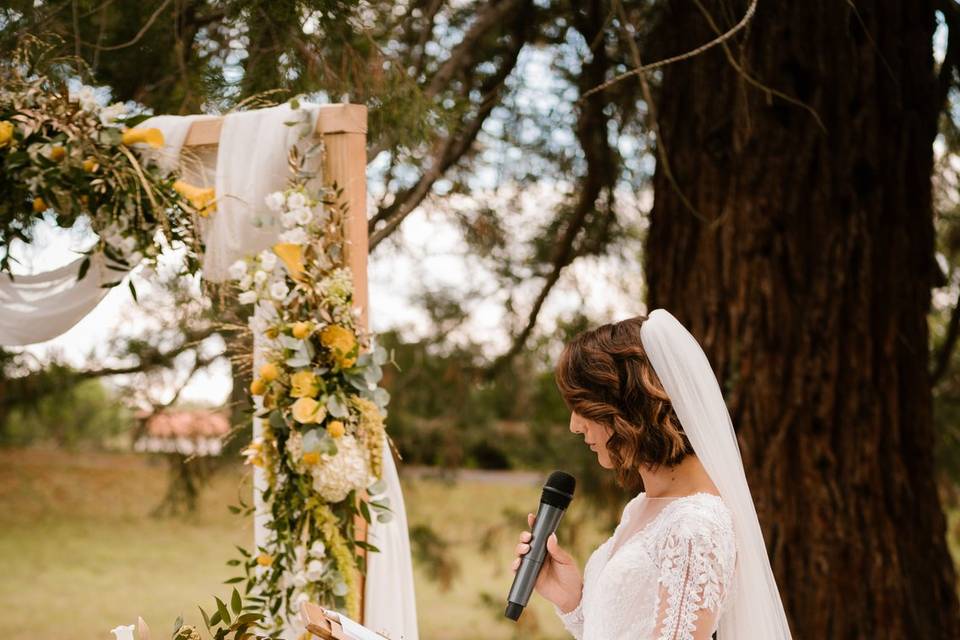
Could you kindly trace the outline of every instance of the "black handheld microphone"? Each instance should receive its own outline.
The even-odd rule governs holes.
[[[529,543],[530,549],[522,558],[509,593],[505,616],[514,621],[518,620],[531,595],[546,555],[546,542],[549,536],[554,533],[562,516],[572,499],[576,483],[575,478],[570,474],[560,471],[553,471],[543,488],[540,504],[532,530],[532,538]]]

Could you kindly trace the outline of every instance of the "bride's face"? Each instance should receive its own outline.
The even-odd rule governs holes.
[[[570,426],[571,432],[584,435],[584,440],[591,450],[597,454],[598,461],[601,466],[608,469],[613,468],[613,463],[611,459],[606,445],[612,433],[609,428],[601,424],[583,417],[575,413],[571,413]]]

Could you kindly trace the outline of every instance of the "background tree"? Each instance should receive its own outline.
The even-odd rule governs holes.
[[[657,93],[659,144],[673,175],[658,163],[646,256],[650,307],[666,306],[699,337],[724,384],[774,565],[797,637],[954,637],[960,633],[955,574],[947,551],[932,455],[934,436],[928,356],[930,291],[942,279],[935,262],[931,183],[933,144],[944,96],[934,69],[933,36],[936,23],[933,3],[864,2],[844,4],[808,2],[777,6],[761,4],[748,34],[725,47],[664,69]],[[703,2],[665,5],[646,58],[659,58],[694,47],[729,27],[746,9],[747,2]],[[941,71],[941,81],[953,82],[952,58]]]

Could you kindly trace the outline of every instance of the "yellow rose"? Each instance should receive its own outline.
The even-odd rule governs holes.
[[[292,411],[294,419],[301,424],[309,424],[317,422],[319,418],[322,419],[322,414],[323,408],[317,400],[307,397],[300,397],[292,406]]]
[[[154,128],[135,128],[124,131],[122,135],[122,143],[128,146],[139,143],[146,143],[152,147],[157,148],[164,146],[164,137],[161,130]]]
[[[273,559],[271,555],[263,553],[259,555],[256,560],[258,565],[265,567],[269,566],[273,563]]]
[[[320,454],[317,452],[308,452],[303,454],[302,458],[302,462],[307,465],[315,465],[319,464],[320,460]]]
[[[96,171],[99,167],[97,161],[91,157],[87,157],[83,162],[83,168],[85,172],[91,173]]]
[[[345,433],[345,429],[344,424],[340,421],[335,421],[330,422],[327,426],[327,431],[330,436],[334,438],[338,438],[342,437]]]
[[[350,330],[338,325],[329,325],[322,330],[320,338],[322,344],[333,352],[335,358],[340,367],[344,368],[352,366],[356,360],[356,356],[351,354],[357,345],[356,338]]]
[[[0,121],[0,147],[6,146],[12,139],[14,131],[14,124],[8,121]]]
[[[252,395],[259,396],[264,394],[266,390],[266,382],[261,378],[257,378],[252,381],[250,387],[250,391]]]
[[[312,398],[316,396],[320,389],[318,378],[314,373],[308,370],[304,370],[296,373],[291,376],[291,387],[290,396],[296,398]]]
[[[66,155],[66,149],[62,146],[57,145],[53,147],[50,152],[50,157],[53,161],[58,162],[64,159]]]
[[[292,325],[292,336],[301,340],[306,338],[312,333],[312,324],[309,322],[297,322]]]
[[[261,378],[268,382],[275,380],[279,377],[280,371],[277,365],[273,363],[267,363],[262,365],[259,371]]]
[[[41,213],[47,210],[48,206],[44,200],[39,197],[35,197],[32,203],[32,208],[35,213]]]

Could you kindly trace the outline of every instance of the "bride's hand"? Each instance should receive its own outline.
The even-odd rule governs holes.
[[[576,608],[580,601],[582,592],[582,579],[573,557],[560,547],[555,534],[551,534],[546,543],[547,552],[534,589],[542,596],[566,613]],[[529,551],[532,534],[528,531],[523,531],[520,536],[516,551],[517,556],[512,565],[512,572],[516,572],[520,565],[521,557]],[[533,514],[528,514],[528,524],[532,529],[535,518]]]

